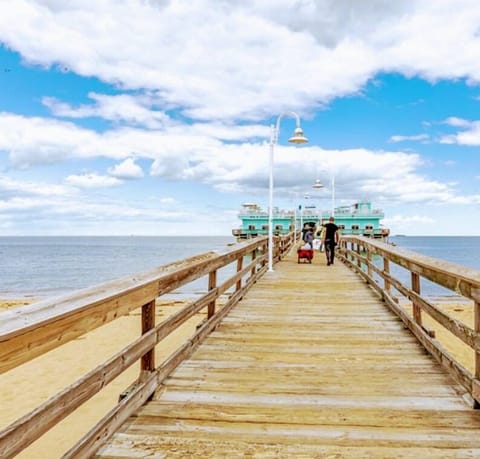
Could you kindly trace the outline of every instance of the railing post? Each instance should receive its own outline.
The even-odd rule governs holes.
[[[262,246],[262,252],[264,255],[267,254],[268,248],[268,242],[264,242],[266,243]],[[262,268],[263,267],[267,264],[267,262],[264,258],[261,264]]]
[[[256,260],[257,256],[257,250],[259,249],[254,249],[251,254],[251,258],[252,262]],[[251,277],[253,277],[256,273],[256,268],[257,264],[255,263],[252,268],[251,271]]]
[[[422,323],[421,309],[415,301],[412,301],[412,310],[414,321],[421,327]],[[411,285],[412,289],[415,293],[420,294],[420,276],[416,273],[412,272],[411,275]]]
[[[237,261],[237,273],[241,271],[243,266],[243,256],[241,256]],[[241,290],[242,284],[242,279],[240,278],[236,283],[236,291],[237,291]]]
[[[388,259],[384,257],[383,260],[383,268],[384,274],[390,275],[390,266],[389,259]],[[391,286],[391,284],[389,280],[385,277],[384,278],[384,290],[389,294],[390,294]]]
[[[272,246],[273,260],[273,264],[275,264],[276,258],[277,260],[279,250],[279,246],[278,241],[276,236],[274,236],[272,240]]]
[[[142,306],[142,313],[141,317],[142,327],[142,334],[144,334],[155,327],[155,300],[152,301]],[[150,372],[155,370],[155,349],[154,347],[142,356],[141,361],[141,374],[144,372]]]
[[[217,270],[215,270],[209,273],[208,284],[208,291],[210,291],[216,288],[217,280]],[[215,314],[216,300],[214,300],[208,304],[208,308],[207,319],[209,319]]]
[[[358,241],[356,245],[357,259],[357,265],[360,269],[361,267],[360,252],[361,252],[360,248],[360,244]]]
[[[371,268],[372,260],[372,254],[369,248],[366,248],[367,252],[367,273],[369,277],[372,277],[372,266]]]

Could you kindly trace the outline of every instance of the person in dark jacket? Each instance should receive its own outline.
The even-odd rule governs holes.
[[[323,244],[325,248],[325,252],[327,261],[327,266],[335,264],[334,263],[335,247],[338,243],[339,237],[338,230],[338,226],[334,222],[334,218],[335,217],[331,216],[328,223],[325,224],[325,229],[323,239]]]

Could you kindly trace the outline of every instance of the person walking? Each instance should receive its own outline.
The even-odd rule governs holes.
[[[325,224],[325,229],[323,237],[323,245],[324,245],[327,262],[327,266],[335,264],[334,263],[335,247],[338,243],[339,237],[338,230],[338,226],[334,222],[334,218],[335,217],[331,216],[328,223]]]
[[[318,251],[322,252],[324,251],[324,246],[323,242],[325,231],[325,226],[326,225],[318,223],[320,224],[317,227],[316,235],[316,239],[318,239],[319,243]]]
[[[311,246],[309,247],[313,249],[313,243],[314,237],[313,230],[310,228],[305,232],[304,237],[304,241]]]

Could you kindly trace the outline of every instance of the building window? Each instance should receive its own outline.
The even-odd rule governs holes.
[[[275,231],[276,230],[280,231],[283,230],[283,225],[276,225],[275,227]]]
[[[340,230],[344,230],[345,229],[345,225],[341,224],[343,225],[338,225],[338,227]]]
[[[351,229],[354,230],[359,230],[359,225],[352,225]]]
[[[373,230],[373,226],[371,225],[366,225],[365,228],[367,230]]]
[[[249,225],[248,227],[248,231],[249,229],[251,231],[256,229],[255,225]]]
[[[268,225],[262,225],[262,230],[268,230]]]

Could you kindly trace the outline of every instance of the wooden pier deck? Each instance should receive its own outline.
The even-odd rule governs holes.
[[[97,458],[206,458],[210,457],[325,458],[480,458],[480,411],[472,409],[461,397],[464,392],[424,350],[411,333],[360,278],[340,262],[328,267],[317,253],[312,264],[298,264],[293,255],[275,265],[275,272],[265,274],[191,356],[174,370],[151,400],[137,411],[97,453]]]

